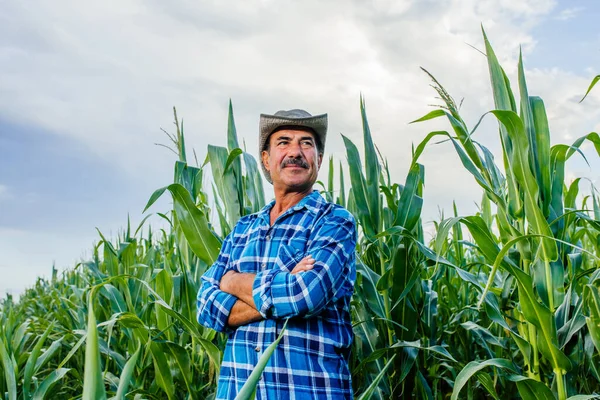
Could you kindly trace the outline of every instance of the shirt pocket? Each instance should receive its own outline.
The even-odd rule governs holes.
[[[290,272],[295,266],[303,257],[304,252],[301,250],[291,245],[280,245],[278,251],[276,261],[276,266],[283,271]]]

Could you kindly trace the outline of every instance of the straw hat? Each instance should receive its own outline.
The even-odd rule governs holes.
[[[272,183],[270,175],[262,163],[262,151],[266,149],[266,145],[271,134],[282,127],[290,128],[297,127],[305,127],[313,130],[317,137],[320,145],[319,152],[323,153],[324,150],[328,123],[327,114],[316,115],[314,116],[304,110],[298,109],[284,110],[277,111],[274,115],[260,114],[259,133],[259,161],[268,182]]]

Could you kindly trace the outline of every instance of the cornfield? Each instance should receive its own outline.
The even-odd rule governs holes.
[[[430,132],[414,149],[408,174],[402,183],[392,182],[387,163],[375,150],[362,98],[360,106],[364,144],[364,158],[355,144],[344,135],[349,180],[335,160],[329,159],[328,180],[317,185],[326,199],[349,208],[358,221],[357,278],[352,306],[355,338],[351,358],[352,381],[356,399],[422,398],[427,399],[593,399],[600,394],[600,334],[600,200],[593,186],[591,193],[580,193],[580,178],[565,182],[565,164],[572,156],[582,154],[582,143],[590,141],[595,152],[586,157],[600,156],[600,138],[597,133],[586,134],[571,144],[552,144],[543,99],[528,94],[522,59],[518,63],[518,99],[484,32],[484,39],[495,108],[481,118],[496,118],[503,159],[497,162],[488,148],[472,138],[479,125],[468,128],[453,99],[433,76],[429,75],[443,104],[414,123],[445,117],[451,130]],[[40,279],[15,302],[9,295],[0,305],[0,399],[12,400],[53,398],[212,399],[226,337],[196,323],[196,297],[202,273],[216,260],[221,243],[240,217],[260,210],[266,203],[257,159],[240,149],[230,102],[226,147],[209,145],[202,166],[188,165],[183,128],[175,114],[176,132],[169,137],[178,156],[174,169],[174,182],[151,195],[146,211],[163,195],[171,195],[174,208],[158,215],[168,222],[168,229],[151,230],[143,221],[134,229],[130,224],[112,241],[100,234],[92,258],[61,274],[54,270],[51,279]],[[477,214],[462,216],[455,207],[452,216],[435,222],[435,237],[426,243],[421,218],[426,167],[418,162],[432,140],[441,138],[451,143],[462,165],[483,190]],[[215,180],[204,179],[209,168]]]

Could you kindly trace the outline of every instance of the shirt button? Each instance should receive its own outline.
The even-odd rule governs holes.
[[[260,348],[258,345],[255,349],[256,352],[260,352]]]
[[[267,235],[266,238],[267,241],[271,240],[271,236],[269,235]]]
[[[267,266],[265,265],[267,264],[263,263],[261,264],[262,268],[265,268]]]

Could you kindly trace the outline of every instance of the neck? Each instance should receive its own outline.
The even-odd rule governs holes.
[[[305,190],[297,192],[286,192],[275,189],[275,203],[271,211],[271,224],[275,221],[277,217],[284,213],[284,212],[298,203],[306,196],[312,192],[312,186]]]

